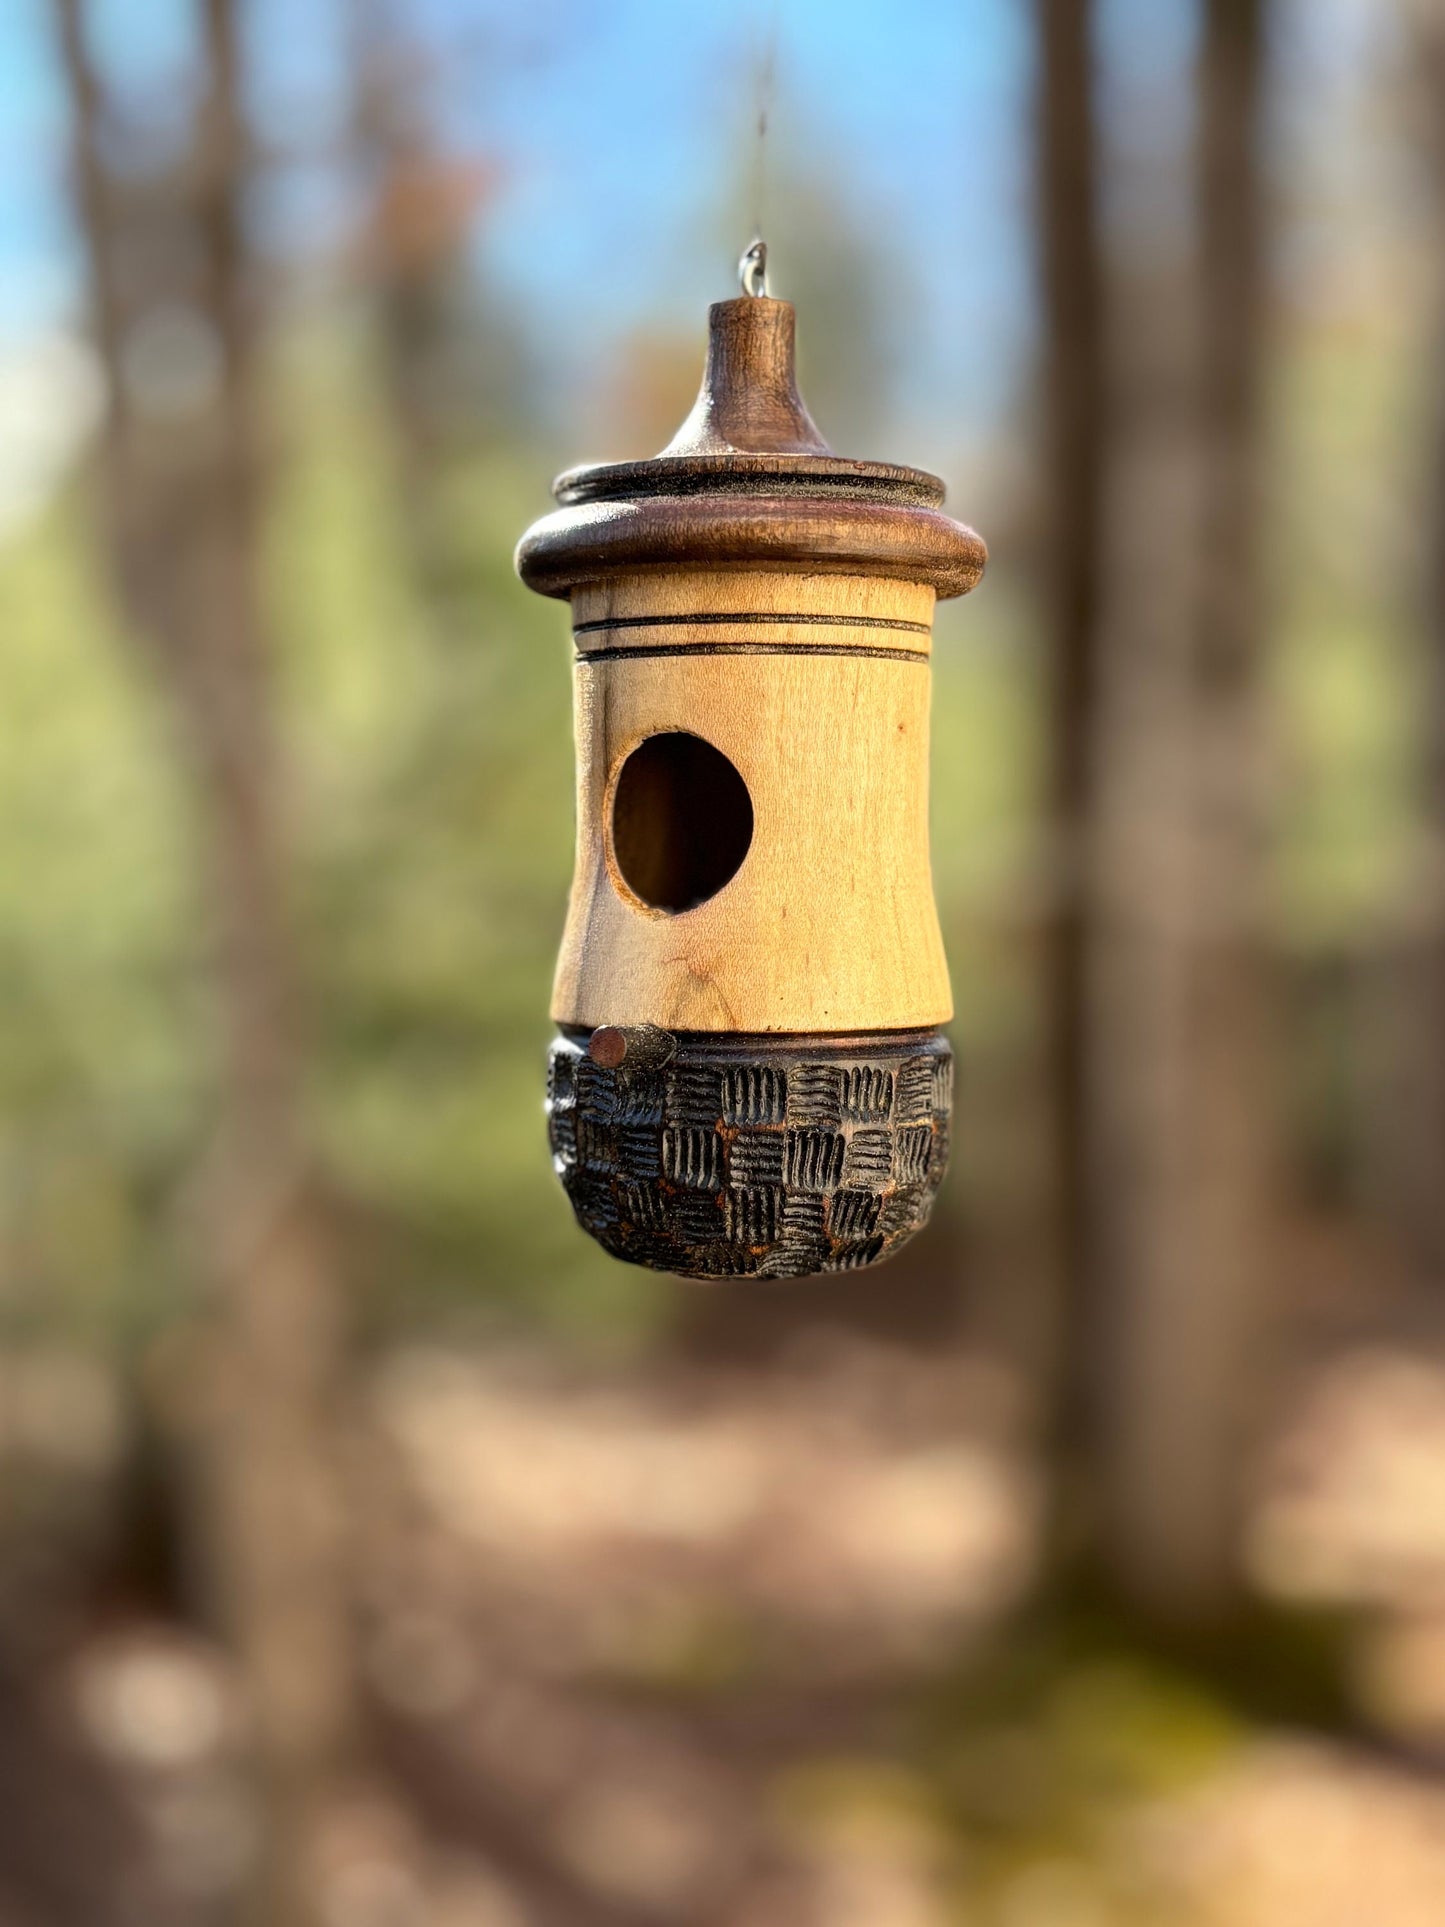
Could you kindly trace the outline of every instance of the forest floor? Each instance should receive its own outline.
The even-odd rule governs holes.
[[[1217,1676],[1147,1651],[1114,1627],[1049,1627],[1023,1612],[1038,1554],[1042,1490],[1021,1446],[1025,1414],[1007,1373],[974,1355],[807,1329],[768,1363],[576,1364],[533,1349],[407,1346],[374,1361],[348,1441],[355,1574],[372,1753],[366,1777],[339,1805],[327,1860],[328,1921],[342,1927],[823,1927],[1440,1927],[1445,1896],[1445,1350],[1361,1335],[1297,1370],[1263,1459],[1246,1542],[1252,1582],[1294,1627],[1329,1627],[1347,1676],[1348,1719],[1271,1719]],[[72,1358],[35,1351],[5,1362],[4,1445],[44,1532],[7,1500],[6,1596],[33,1622],[50,1585],[64,1636],[11,1644],[10,1717],[0,1721],[0,1924],[220,1923],[256,1841],[247,1792],[245,1707],[220,1647],[190,1624],[130,1597],[68,1617],[53,1547],[116,1501],[105,1482],[124,1424],[104,1375]]]

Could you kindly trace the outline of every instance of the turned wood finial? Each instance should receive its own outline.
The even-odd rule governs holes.
[[[934,475],[898,465],[837,456],[819,433],[797,389],[794,368],[794,308],[764,294],[749,294],[711,306],[705,371],[697,401],[679,432],[663,452],[646,460],[586,465],[566,471],[553,486],[560,508],[531,527],[517,549],[517,565],[524,582],[540,593],[567,598],[580,587],[649,569],[687,567],[790,569],[898,580],[928,587],[939,597],[963,595],[977,583],[987,555],[979,536],[941,511],[944,486]]]
[[[795,311],[791,303],[763,296],[745,296],[711,305],[706,362],[699,395],[689,416],[661,454],[666,457],[744,453],[831,455],[832,450],[818,431],[797,388],[795,370]]]
[[[937,595],[966,595],[984,571],[986,548],[973,531],[942,512],[943,482],[920,469],[835,456],[806,410],[794,374],[794,309],[763,294],[711,305],[707,319],[707,364],[694,410],[661,454],[639,462],[589,462],[556,478],[557,512],[533,523],[516,550],[516,568],[530,589],[556,596],[647,568],[801,568],[810,574],[868,576],[928,586]]]

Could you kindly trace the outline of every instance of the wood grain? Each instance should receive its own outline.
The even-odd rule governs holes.
[[[792,643],[804,648],[846,643],[863,648],[872,642],[929,655],[935,595],[930,585],[831,575],[751,572],[744,580],[736,572],[699,567],[664,574],[635,572],[580,586],[572,596],[573,634],[581,652],[626,646],[645,640],[642,628],[655,629],[657,638],[703,648],[729,642]],[[689,626],[688,617],[703,618]]]
[[[578,1026],[648,1024],[689,1031],[818,1032],[919,1027],[946,1022],[952,1006],[929,874],[927,768],[930,671],[924,649],[879,656],[876,630],[851,622],[836,582],[737,575],[713,580],[708,614],[730,598],[735,616],[754,611],[760,594],[775,596],[774,608],[837,611],[826,631],[833,653],[813,645],[816,629],[765,654],[716,654],[719,629],[677,621],[683,654],[580,660],[576,664],[577,866],[551,1012],[559,1022]],[[753,840],[738,874],[707,902],[673,915],[646,907],[627,889],[610,844],[610,801],[623,762],[644,739],[670,730],[697,734],[728,757],[744,778],[754,809]],[[622,600],[631,615],[666,614],[699,599],[699,584],[655,575],[631,585]],[[871,619],[916,620],[919,589],[874,580],[861,598]]]
[[[700,391],[693,409],[663,454],[671,457],[741,451],[798,454],[832,454],[813,422],[797,388],[795,374],[795,312],[790,303],[765,297],[750,297],[716,304]]]

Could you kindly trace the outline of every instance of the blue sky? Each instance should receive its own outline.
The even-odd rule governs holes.
[[[919,394],[976,380],[971,371],[1007,362],[1028,302],[1028,259],[1018,237],[1029,191],[1022,141],[1031,74],[1026,8],[1014,0],[908,0],[890,7],[853,0],[762,0],[754,7],[661,0],[537,0],[525,9],[484,0],[414,0],[406,15],[417,38],[440,52],[436,104],[457,147],[503,157],[508,182],[478,241],[490,276],[518,302],[562,380],[585,381],[621,333],[643,324],[688,326],[709,300],[732,291],[732,257],[749,235],[726,235],[723,214],[749,167],[759,63],[771,36],[778,52],[768,171],[783,189],[790,169],[827,182],[860,231],[878,233],[884,259],[901,270],[895,353]],[[0,11],[0,340],[78,313],[81,274],[64,187],[66,101],[57,67],[48,0],[9,0]],[[347,108],[347,0],[252,0],[246,17],[253,104],[264,133],[301,153],[324,157]],[[190,0],[95,0],[92,33],[110,81],[159,131],[183,104],[194,16]],[[345,219],[344,194],[322,158],[292,170],[267,215],[277,233],[311,247]],[[775,282],[786,293],[787,259],[777,259]]]
[[[409,0],[408,29],[436,58],[435,104],[453,144],[504,161],[507,185],[478,234],[480,261],[493,284],[513,299],[563,392],[585,390],[622,334],[638,327],[699,324],[705,302],[732,291],[732,259],[747,233],[728,234],[724,215],[748,170],[758,63],[771,37],[778,53],[769,170],[780,192],[792,177],[823,181],[859,231],[879,236],[880,272],[899,292],[889,311],[888,365],[902,371],[901,414],[935,439],[940,397],[952,423],[995,427],[1016,385],[1031,334],[1029,102],[1033,85],[1030,0],[527,0]],[[82,273],[65,191],[66,101],[54,51],[50,0],[7,0],[0,8],[0,345],[78,316]],[[346,189],[331,160],[347,109],[349,0],[251,0],[244,14],[253,109],[264,134],[296,156],[262,213],[278,243],[318,251],[346,227]],[[94,41],[111,81],[162,139],[169,119],[183,119],[194,0],[92,0]],[[1147,141],[1190,54],[1192,9],[1178,0],[1103,0],[1110,127]],[[1369,0],[1301,0],[1291,7],[1291,60],[1316,88],[1340,60],[1356,56]],[[777,291],[787,293],[787,258],[776,259]]]

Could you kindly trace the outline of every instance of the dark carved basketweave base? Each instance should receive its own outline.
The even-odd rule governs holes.
[[[917,1031],[837,1036],[758,1036],[676,1033],[677,1055],[663,1068],[603,1068],[587,1057],[587,1033],[562,1034],[550,1055],[547,1109],[554,1163],[581,1225],[614,1255],[642,1265],[694,1277],[794,1277],[871,1265],[895,1252],[927,1219],[947,1161],[953,1056],[942,1032]]]

